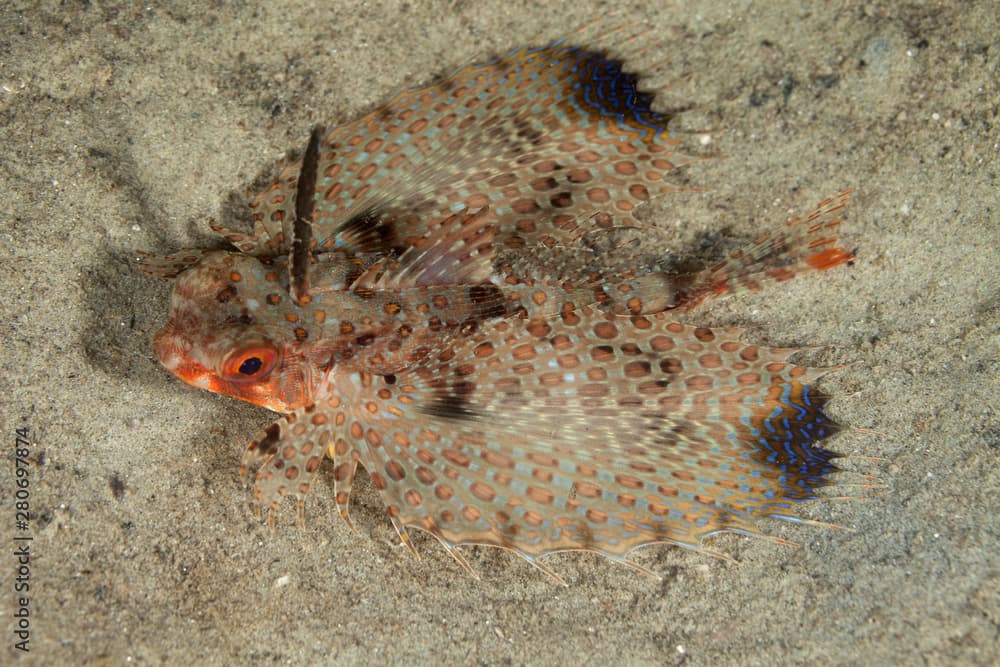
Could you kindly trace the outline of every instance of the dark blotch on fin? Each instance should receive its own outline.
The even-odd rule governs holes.
[[[434,398],[431,403],[420,408],[421,412],[432,417],[465,421],[477,419],[481,416],[472,406],[467,397],[455,394],[446,394]]]
[[[583,108],[589,107],[596,110],[600,115],[617,119],[618,124],[626,128],[639,131],[651,138],[665,129],[670,119],[670,115],[653,111],[651,107],[654,97],[651,93],[639,92],[638,87],[638,75],[622,71],[622,63],[604,54],[580,48],[576,70],[579,81],[576,91],[577,103]]]
[[[378,207],[371,207],[354,215],[338,228],[336,235],[339,244],[343,244],[348,250],[358,253],[370,253],[383,255],[400,254],[407,248],[400,241],[392,220],[385,218]]]
[[[476,317],[481,320],[485,320],[505,316],[507,312],[505,298],[502,291],[495,285],[488,283],[484,284],[471,286],[468,293],[470,302],[474,305],[476,312]]]
[[[281,439],[281,430],[279,424],[275,422],[266,427],[263,432],[263,437],[251,443],[250,448],[257,456],[264,457],[276,454],[278,445]]]
[[[543,143],[545,136],[541,130],[532,125],[531,121],[526,118],[520,117],[514,119],[514,124],[516,128],[516,133],[518,137],[527,142],[533,147],[537,147]]]
[[[839,427],[822,411],[829,399],[808,385],[795,383],[786,386],[778,400],[767,405],[751,422],[753,431],[750,439],[757,448],[752,455],[754,459],[780,471],[785,478],[785,499],[797,501],[808,500],[816,497],[815,491],[829,484],[828,475],[838,469],[831,461],[838,455],[818,446],[818,442],[836,433]]]

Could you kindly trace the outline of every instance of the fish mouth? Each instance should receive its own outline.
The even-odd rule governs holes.
[[[197,387],[206,388],[204,378],[211,373],[208,369],[195,362],[191,361],[188,355],[193,346],[190,340],[178,333],[172,324],[168,323],[153,339],[153,352],[161,364],[170,372],[187,383]]]

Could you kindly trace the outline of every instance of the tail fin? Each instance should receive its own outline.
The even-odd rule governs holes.
[[[825,270],[848,262],[854,258],[853,253],[841,245],[837,235],[837,227],[841,224],[840,213],[847,205],[851,190],[847,189],[819,204],[816,209],[806,216],[793,218],[777,231],[767,233],[748,246],[731,254],[719,263],[691,276],[689,284],[681,288],[675,298],[676,305],[686,310],[694,309],[707,299],[750,291],[758,291],[769,284],[783,282],[799,275]]]

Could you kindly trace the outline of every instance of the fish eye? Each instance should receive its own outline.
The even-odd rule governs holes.
[[[279,354],[272,343],[266,342],[256,344],[238,349],[229,354],[222,364],[221,375],[224,379],[231,381],[249,381],[262,379],[272,370],[276,363]]]
[[[264,364],[261,358],[257,356],[253,356],[245,359],[241,364],[238,371],[241,375],[252,376],[256,374]]]

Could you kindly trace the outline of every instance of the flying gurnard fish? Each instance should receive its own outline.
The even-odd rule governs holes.
[[[405,545],[411,528],[429,532],[466,568],[459,545],[485,545],[508,548],[544,570],[538,558],[563,550],[593,551],[624,563],[630,550],[658,542],[708,552],[703,539],[722,530],[761,536],[753,520],[765,516],[795,519],[794,506],[831,483],[834,454],[819,445],[836,430],[813,383],[822,371],[789,362],[795,351],[742,343],[739,330],[692,326],[678,317],[712,297],[746,291],[845,263],[853,257],[835,236],[846,191],[703,270],[688,273],[638,269],[592,249],[594,235],[638,225],[634,212],[651,197],[673,190],[666,176],[683,161],[673,137],[617,51],[592,40],[582,47],[561,41],[544,48],[522,48],[397,98],[351,123],[314,132],[301,159],[281,166],[273,183],[248,199],[255,230],[251,235],[212,225],[236,250],[183,250],[168,256],[141,255],[145,273],[175,280],[169,321],[154,339],[155,355],[169,371],[191,385],[254,403],[283,414],[248,445],[243,470],[256,469],[253,506],[271,522],[283,497],[298,499],[298,517],[324,457],[333,458],[336,503],[345,521],[357,465],[365,467]]]

